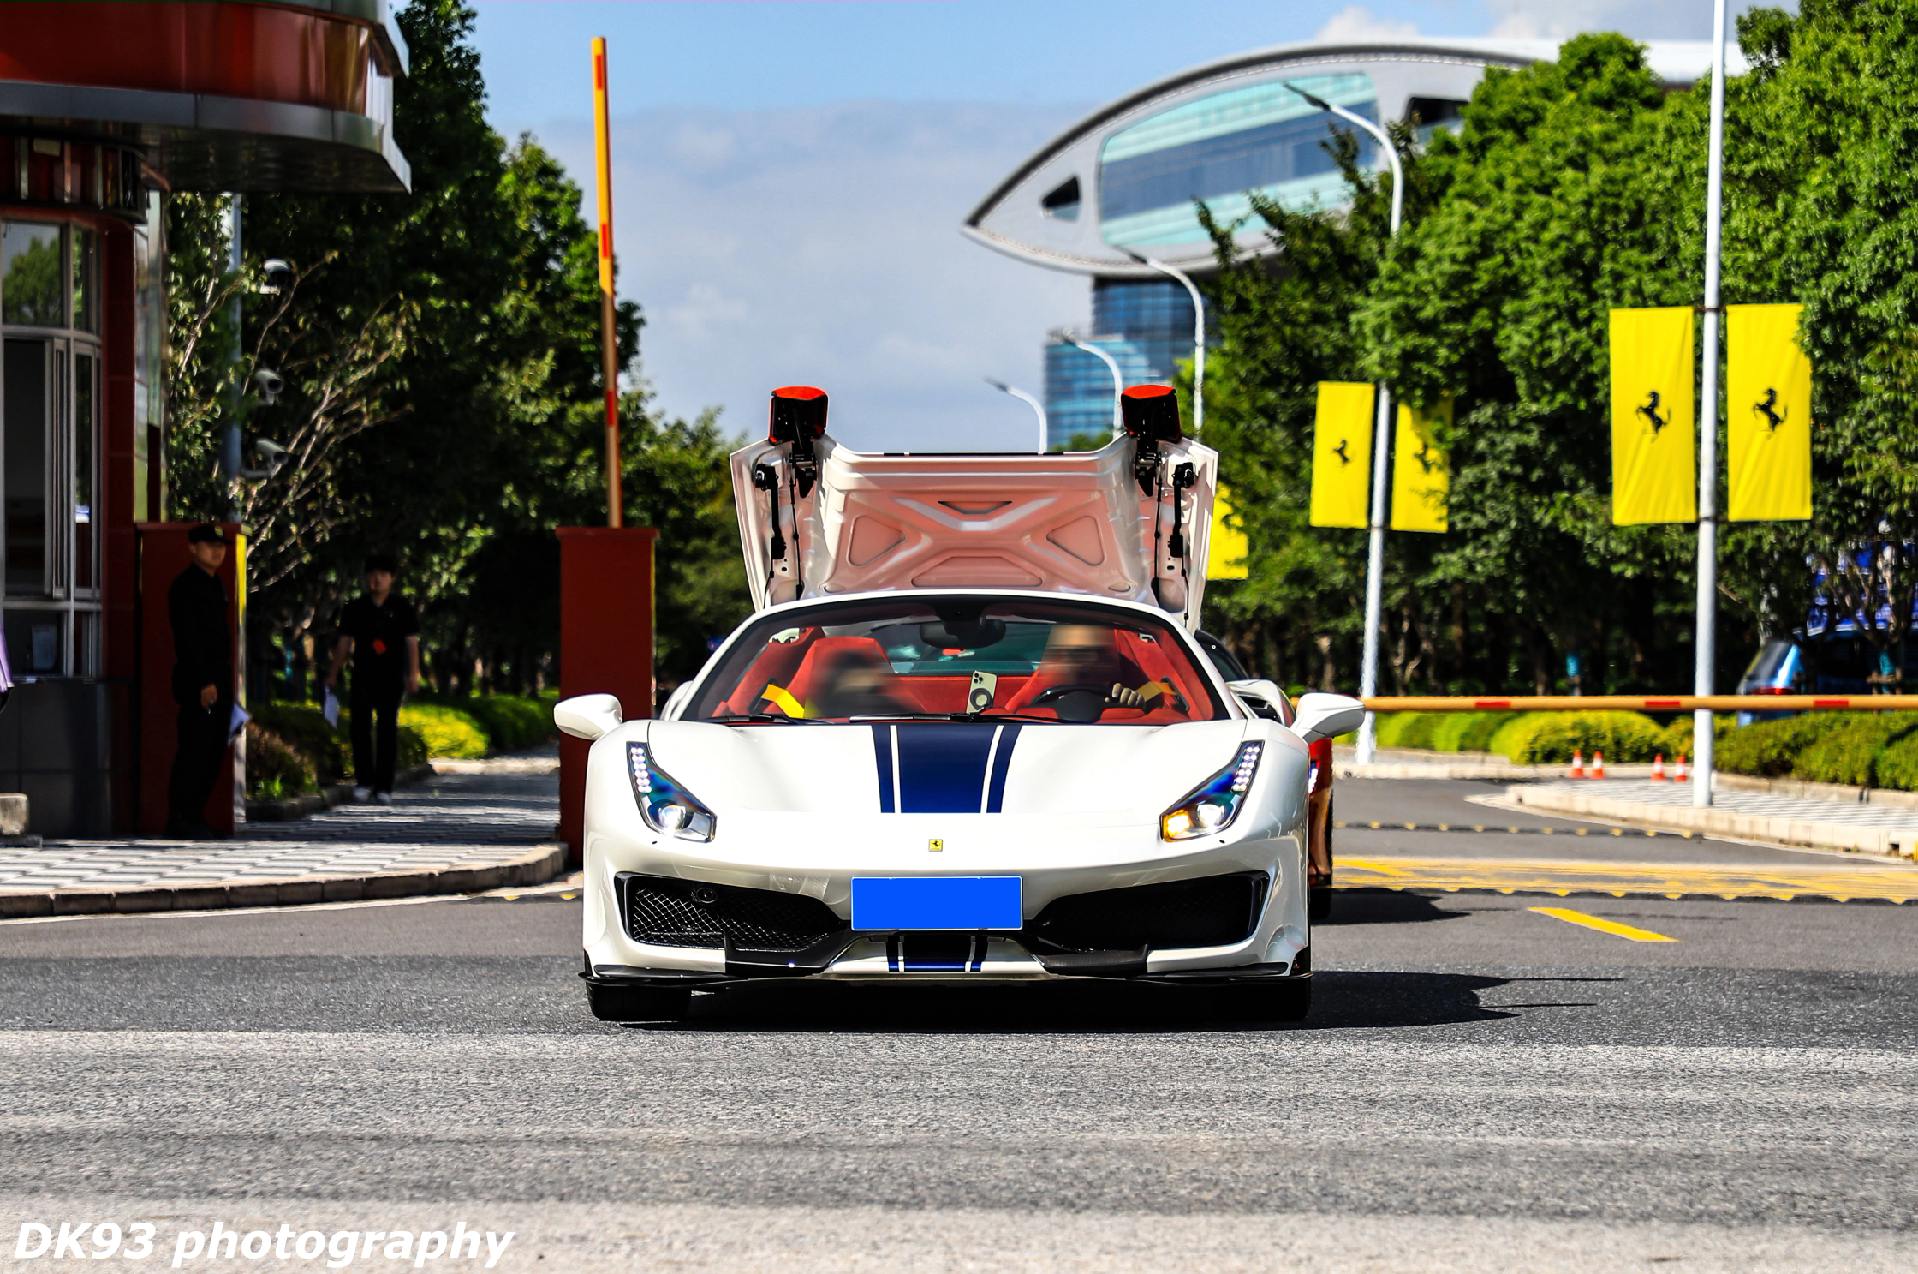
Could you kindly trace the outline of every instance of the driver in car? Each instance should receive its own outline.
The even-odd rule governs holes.
[[[1046,651],[1027,687],[1010,707],[1019,708],[1033,701],[1048,688],[1077,687],[1087,689],[1105,688],[1108,706],[1143,708],[1147,702],[1141,688],[1146,679],[1141,670],[1118,651],[1110,628],[1086,624],[1059,624],[1049,634]]]

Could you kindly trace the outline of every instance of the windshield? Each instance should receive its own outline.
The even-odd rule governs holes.
[[[1228,714],[1172,626],[1148,617],[1070,601],[931,597],[918,595],[822,606],[798,615],[766,616],[750,626],[702,685],[685,712],[686,719],[735,722],[840,721],[868,718],[936,718],[1151,725],[1224,718]]]

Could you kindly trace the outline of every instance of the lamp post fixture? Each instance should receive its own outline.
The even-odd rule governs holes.
[[[1376,389],[1377,408],[1373,454],[1365,612],[1360,691],[1362,699],[1377,694],[1380,631],[1382,623],[1382,584],[1390,438],[1391,408],[1389,387],[1381,383]],[[1327,101],[1287,82],[1285,86],[1317,109],[1331,114],[1362,130],[1378,142],[1389,163],[1393,181],[1390,211],[1390,235],[1395,238],[1401,227],[1404,183],[1401,162],[1386,130],[1351,110]],[[1375,757],[1377,732],[1375,715],[1367,712],[1361,729],[1357,752],[1359,763],[1369,763]]]
[[[1038,454],[1046,454],[1049,450],[1048,420],[1044,406],[1038,399],[1028,392],[991,377],[984,377],[985,382],[994,388],[1026,403],[1033,411],[1037,419],[1038,429]]]
[[[1184,272],[1163,262],[1126,249],[1122,249],[1133,261],[1174,279],[1185,288],[1193,304],[1195,317],[1194,338],[1194,382],[1191,406],[1192,432],[1195,436],[1201,432],[1203,419],[1203,385],[1206,349],[1206,323],[1203,296],[1193,280]]]
[[[1062,329],[1055,333],[1057,339],[1063,343],[1093,355],[1106,365],[1113,379],[1113,411],[1111,436],[1116,438],[1122,429],[1121,418],[1124,378],[1118,363],[1107,351],[1079,339],[1069,330]]]

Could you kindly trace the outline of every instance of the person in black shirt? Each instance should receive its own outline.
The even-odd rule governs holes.
[[[404,694],[417,692],[420,679],[419,618],[410,601],[392,590],[398,562],[389,554],[369,555],[365,565],[365,593],[345,606],[325,686],[332,690],[349,651],[353,657],[350,704],[357,799],[389,804],[396,774],[398,708]]]
[[[203,814],[229,740],[234,690],[233,651],[226,592],[217,575],[228,553],[224,532],[213,524],[194,526],[187,535],[191,563],[177,576],[168,591],[168,609],[175,659],[170,685],[177,708],[177,744],[169,784],[167,835],[176,837],[202,838],[217,835],[203,822]]]

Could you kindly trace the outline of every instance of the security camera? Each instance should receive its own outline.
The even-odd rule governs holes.
[[[260,369],[254,373],[252,379],[263,401],[268,404],[274,403],[284,388],[284,377],[273,369]]]
[[[265,280],[258,290],[262,295],[279,295],[286,284],[291,282],[293,275],[293,269],[290,263],[283,259],[273,258],[265,261],[263,265]]]
[[[240,471],[240,476],[250,481],[263,481],[277,474],[292,458],[286,447],[272,440],[264,438],[255,438],[250,445],[250,451],[255,463],[253,467],[243,467]]]

